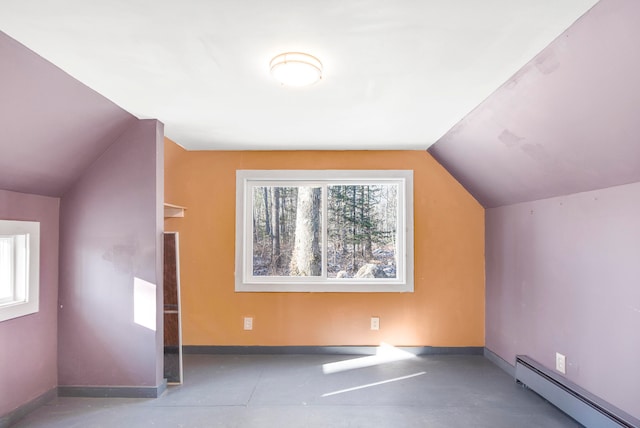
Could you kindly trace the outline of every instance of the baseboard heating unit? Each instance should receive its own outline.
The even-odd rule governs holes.
[[[599,398],[561,376],[543,366],[534,360],[526,356],[516,356],[515,374],[516,380],[535,392],[586,427],[602,428],[615,427],[640,428],[640,420],[632,416]]]

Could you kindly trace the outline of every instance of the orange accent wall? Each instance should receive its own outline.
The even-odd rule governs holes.
[[[303,346],[378,345],[383,342],[398,346],[484,346],[484,210],[468,192],[425,151],[186,151],[168,139],[165,146],[165,202],[187,206],[185,218],[165,220],[165,230],[180,233],[183,340],[184,345],[278,345]],[[414,225],[415,293],[234,293],[235,201],[235,174],[238,169],[414,169]],[[253,331],[243,331],[243,316],[253,316]],[[380,316],[380,331],[370,331],[371,316]]]

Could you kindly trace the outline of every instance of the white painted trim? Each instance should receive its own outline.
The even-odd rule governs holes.
[[[21,291],[27,295],[20,301],[16,301],[0,305],[0,322],[35,313],[39,311],[39,300],[40,234],[40,223],[31,221],[0,220],[0,234],[5,235],[29,235],[28,246],[26,249],[28,261],[28,274],[26,290]]]
[[[414,292],[413,234],[414,230],[413,213],[413,170],[236,170],[236,231],[235,292],[410,292]],[[345,279],[327,278],[324,267],[321,277],[306,277],[302,280],[298,277],[253,277],[251,270],[251,249],[246,246],[247,236],[252,227],[252,219],[244,209],[252,203],[251,192],[246,191],[251,181],[261,181],[261,185],[273,185],[277,186],[298,185],[302,180],[311,185],[315,184],[324,188],[329,184],[357,184],[372,180],[379,183],[399,183],[400,203],[398,215],[398,230],[406,233],[398,233],[398,278],[394,279],[375,278],[371,279]],[[326,228],[323,227],[323,242],[326,246]],[[326,211],[322,217],[326,223]],[[326,210],[326,200],[322,209]]]

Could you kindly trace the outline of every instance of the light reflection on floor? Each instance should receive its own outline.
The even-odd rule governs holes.
[[[381,385],[385,384],[404,380],[419,376],[426,374],[426,372],[422,371],[409,375],[372,383],[367,384],[345,389],[323,394],[322,397],[326,397],[344,393]]]
[[[398,361],[406,360],[416,358],[416,355],[400,349],[386,343],[382,343],[377,349],[375,355],[363,357],[330,363],[323,364],[322,369],[324,374],[330,374],[367,367]]]

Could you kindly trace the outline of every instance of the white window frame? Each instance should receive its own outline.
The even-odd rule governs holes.
[[[12,263],[11,279],[13,290],[13,297],[0,302],[0,322],[35,313],[39,311],[39,276],[40,234],[40,223],[32,221],[0,220],[0,236],[12,238]]]
[[[413,253],[413,170],[236,170],[236,245],[235,268],[235,292],[414,292]],[[252,230],[252,188],[266,186],[287,186],[316,185],[324,187],[334,184],[367,184],[365,183],[399,184],[398,199],[397,278],[328,278],[324,265],[321,277],[298,277],[254,276],[252,270],[253,247]],[[325,254],[327,242],[326,211],[327,192],[323,191],[322,235],[323,254]]]

